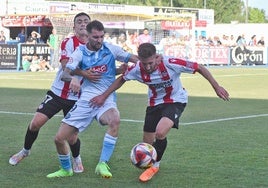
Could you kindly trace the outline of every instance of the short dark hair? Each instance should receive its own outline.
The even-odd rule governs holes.
[[[88,33],[91,33],[93,29],[95,29],[99,31],[104,31],[104,27],[102,23],[101,22],[97,20],[94,20],[92,21],[88,24],[86,28]]]
[[[138,51],[138,56],[143,59],[149,58],[150,57],[156,54],[156,47],[151,43],[144,43],[140,45],[139,44]]]
[[[82,16],[86,16],[90,19],[88,20],[91,20],[90,16],[86,13],[85,12],[81,12],[77,14],[76,14],[73,21],[74,21],[74,24],[76,19],[76,18]]]

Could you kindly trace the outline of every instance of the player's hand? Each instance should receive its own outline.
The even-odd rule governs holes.
[[[116,67],[116,75],[121,74],[122,74],[127,70],[128,66],[126,63],[122,63],[117,69]]]
[[[99,107],[103,105],[106,99],[105,98],[103,95],[98,95],[100,96],[97,96],[91,99],[90,102],[90,107]]]
[[[78,78],[74,77],[72,77],[69,88],[71,91],[72,92],[75,94],[79,93],[80,91],[80,82]]]
[[[229,94],[223,87],[219,86],[216,88],[215,87],[215,91],[219,97],[223,99],[225,101],[229,101],[230,100],[229,95]]]
[[[66,68],[65,67],[64,71],[63,71],[61,76],[60,79],[65,82],[70,82],[72,78],[71,71],[70,69]]]
[[[86,70],[86,74],[83,75],[85,78],[89,80],[94,82],[99,80],[101,77],[101,73],[99,73],[91,69],[87,69],[89,70]]]

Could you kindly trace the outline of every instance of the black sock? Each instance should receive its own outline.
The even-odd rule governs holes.
[[[167,144],[167,138],[162,139],[164,140],[160,140],[156,139],[154,143],[153,144],[153,145],[157,152],[157,160],[155,161],[159,161],[161,160],[166,148]]]
[[[70,144],[70,148],[72,153],[73,158],[75,158],[79,156],[80,152],[80,147],[81,143],[79,138],[77,138],[77,142],[75,144],[71,145]]]
[[[24,147],[26,150],[30,150],[32,146],[38,135],[39,131],[31,131],[29,128],[28,126],[27,131],[25,136]]]

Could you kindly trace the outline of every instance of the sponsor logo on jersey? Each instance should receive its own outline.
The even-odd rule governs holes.
[[[167,88],[172,86],[172,82],[173,80],[172,79],[170,80],[159,83],[153,84],[149,84],[151,88],[152,87],[153,87],[157,89],[163,88]]]
[[[101,66],[96,66],[91,69],[94,70],[96,72],[103,73],[107,72],[107,65],[99,65]]]

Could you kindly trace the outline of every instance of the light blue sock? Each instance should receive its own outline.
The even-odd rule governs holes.
[[[61,168],[65,169],[63,170],[71,171],[72,169],[71,160],[70,153],[66,155],[62,155],[58,154],[58,157],[60,162]]]
[[[100,158],[100,162],[108,162],[113,153],[117,139],[117,137],[114,137],[106,133],[104,137],[102,150]]]

